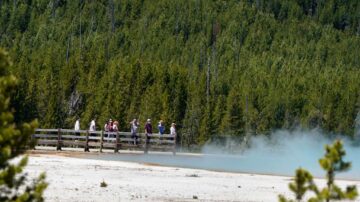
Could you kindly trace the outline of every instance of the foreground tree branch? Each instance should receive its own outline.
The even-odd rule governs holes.
[[[14,118],[12,110],[10,107],[10,95],[17,85],[17,79],[8,72],[8,69],[11,65],[7,57],[7,55],[4,51],[0,49],[0,201],[15,201],[19,202],[32,201],[43,201],[43,192],[47,186],[45,182],[45,173],[42,174],[36,179],[31,182],[27,181],[27,177],[23,170],[27,163],[28,158],[24,157],[17,163],[10,162],[16,157],[24,153],[30,144],[30,137],[37,125],[37,121],[33,121],[29,123],[18,124],[14,122]]]

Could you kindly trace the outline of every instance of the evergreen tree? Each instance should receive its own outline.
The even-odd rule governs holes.
[[[5,52],[0,49],[0,130],[0,201],[43,201],[43,192],[47,185],[45,182],[45,175],[41,174],[38,179],[31,183],[27,182],[27,178],[23,170],[27,163],[28,157],[22,157],[18,163],[9,162],[20,155],[24,153],[30,142],[29,141],[31,134],[32,135],[37,124],[36,120],[29,123],[15,123],[13,113],[10,105],[11,103],[10,96],[16,87],[17,83],[16,78],[9,73],[8,68],[10,67],[10,63]]]
[[[37,117],[41,127],[55,127],[72,128],[75,116],[82,116],[82,125],[87,124],[96,115],[101,126],[110,117],[119,119],[121,128],[128,130],[127,122],[138,116],[142,122],[147,118],[177,121],[178,125],[178,135],[190,144],[204,143],[215,134],[224,135],[263,134],[278,128],[292,129],[298,127],[311,128],[320,127],[327,132],[354,136],[355,116],[359,112],[360,72],[360,37],[359,15],[360,1],[322,0],[281,1],[277,0],[181,1],[151,1],[147,0],[127,1],[112,0],[102,1],[71,1],[57,0],[51,1],[34,0],[30,1],[0,1],[0,46],[7,47],[15,62],[10,71],[20,80],[18,89],[13,97],[16,121],[28,121]]]
[[[294,182],[289,184],[290,189],[296,196],[296,201],[301,201],[307,191],[313,191],[315,196],[309,198],[308,202],[319,202],[324,201],[328,202],[331,200],[342,200],[346,199],[351,200],[355,200],[358,195],[357,191],[356,186],[347,186],[344,191],[339,187],[335,184],[335,174],[339,172],[343,172],[348,170],[351,166],[351,162],[346,162],[342,159],[346,154],[341,141],[337,140],[331,145],[326,145],[326,152],[323,158],[318,161],[320,165],[326,172],[327,187],[320,189],[314,183],[312,175],[307,171],[301,168],[296,170],[296,174]],[[279,201],[284,202],[290,202],[295,200],[289,200],[280,194]]]

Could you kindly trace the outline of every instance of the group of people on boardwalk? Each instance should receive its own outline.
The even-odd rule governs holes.
[[[119,130],[119,126],[118,128],[119,123],[118,121],[114,121],[113,123],[112,119],[109,119],[109,121],[105,123],[104,127],[104,131],[107,132],[118,132]]]
[[[134,139],[134,143],[136,143],[138,138],[138,130],[140,126],[138,119],[134,119],[130,122],[130,126],[131,138],[132,138]],[[104,131],[107,132],[118,132],[119,130],[119,122],[115,120],[110,119],[105,123],[104,127]],[[144,127],[147,140],[151,140],[150,139],[151,134],[153,134],[153,129],[151,121],[151,119],[147,119],[147,120]],[[165,126],[163,120],[160,120],[158,124],[158,130],[160,135],[163,135],[165,132]],[[89,131],[91,132],[96,131],[96,126],[95,119],[94,119],[90,122]],[[172,122],[170,129],[170,135],[176,136],[176,124]],[[74,130],[79,132],[80,128],[80,119],[77,119],[75,123]]]

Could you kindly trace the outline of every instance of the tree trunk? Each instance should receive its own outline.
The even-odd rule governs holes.
[[[79,45],[80,52],[80,56],[82,59],[82,0],[80,0],[79,9],[79,13],[80,29],[80,34],[79,32],[80,36],[80,47]]]
[[[259,9],[260,9],[260,0],[256,0],[256,8]]]
[[[218,74],[217,70],[217,66],[216,53],[216,40],[213,44],[212,49],[212,53],[213,69],[213,73],[214,71],[213,76],[214,78],[216,83],[217,78],[217,74]]]
[[[57,2],[59,1],[55,0],[52,0],[52,18],[55,18],[55,11],[57,6]]]
[[[70,38],[69,36],[67,45],[66,58],[66,63],[70,62],[69,61],[70,49],[70,40],[71,36]]]
[[[209,57],[208,60],[207,70],[206,77],[206,94],[207,102],[209,102],[210,96],[210,75],[211,77],[210,73],[211,75],[210,71],[211,57]]]
[[[109,54],[109,40],[108,38],[105,42],[104,46],[105,45],[104,49],[105,47],[105,56],[106,62],[108,62],[110,57]]]

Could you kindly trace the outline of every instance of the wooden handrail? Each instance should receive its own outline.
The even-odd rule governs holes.
[[[82,130],[64,129],[60,129],[62,133],[76,133],[85,134],[88,132],[91,134],[101,134],[101,132],[104,132],[104,134],[117,135],[115,134],[119,133],[119,135],[127,135],[131,136],[131,132],[124,132],[120,131],[118,132],[100,131],[94,131]],[[156,133],[155,133],[147,135],[150,137],[174,137],[174,135],[168,134],[161,134],[163,135]],[[35,129],[35,132],[58,132],[59,129],[41,129],[37,128],[39,129]],[[138,136],[145,136],[145,133],[137,133]]]
[[[37,145],[51,145],[56,146],[56,150],[60,150],[64,147],[70,146],[71,147],[83,147],[85,151],[90,151],[90,148],[99,148],[100,152],[102,152],[104,148],[113,148],[115,153],[122,149],[136,148],[142,150],[146,153],[152,149],[163,149],[165,150],[171,148],[171,150],[175,155],[176,141],[176,136],[165,134],[161,135],[156,133],[147,135],[147,137],[145,133],[137,133],[138,139],[136,143],[130,132],[123,132],[121,131],[117,132],[95,131],[82,130],[62,129],[36,129],[34,134],[31,136],[38,141]]]

